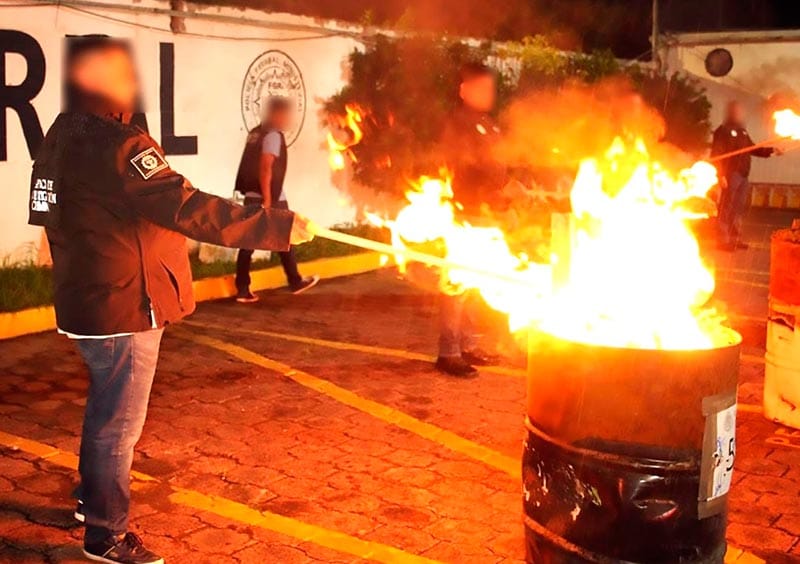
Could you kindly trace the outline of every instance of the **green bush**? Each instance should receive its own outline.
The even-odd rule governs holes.
[[[0,269],[0,312],[15,311],[52,304],[52,274],[49,268],[39,267],[32,263],[22,264],[4,264]]]
[[[18,264],[6,263],[0,267],[0,312],[10,312],[52,304],[53,297],[52,272],[50,268],[28,263]],[[295,250],[299,262],[305,262],[321,258],[344,256],[363,252],[361,249],[330,240],[316,238],[310,242],[297,246]],[[189,255],[192,274],[195,280],[234,274],[236,266],[234,261],[219,261],[208,263],[200,262],[197,252]],[[335,230],[384,242],[389,242],[389,234],[387,230],[366,224],[337,226]],[[279,256],[273,253],[269,259],[253,261],[252,270],[268,268],[279,264]]]
[[[369,113],[364,123],[365,134],[364,141],[352,148],[358,160],[354,164],[354,175],[358,182],[379,192],[402,193],[405,187],[405,179],[436,171],[440,163],[432,153],[446,117],[457,103],[458,70],[466,61],[489,56],[488,47],[470,48],[459,42],[436,41],[420,38],[396,40],[379,35],[366,52],[356,50],[349,56],[350,82],[326,103],[327,112],[343,115],[345,104],[352,104],[368,109]]]
[[[488,44],[469,46],[463,43],[430,38],[394,39],[381,36],[364,51],[354,51],[349,58],[349,83],[326,103],[327,112],[342,115],[347,104],[354,104],[368,110],[363,141],[351,148],[356,158],[353,164],[353,176],[358,184],[377,194],[401,201],[409,179],[436,172],[444,163],[438,156],[436,142],[445,119],[457,103],[458,68],[467,60],[487,60],[498,68],[499,82],[498,112],[502,112],[511,100],[532,92],[562,89],[566,83],[592,84],[613,77],[628,81],[647,103],[662,113],[666,122],[666,140],[686,151],[696,153],[706,145],[709,132],[709,103],[698,84],[686,77],[657,75],[637,65],[623,67],[610,51],[597,51],[590,53],[569,53],[558,50],[542,37],[531,37],[515,43],[505,43],[494,49]]]
[[[663,115],[666,127],[665,141],[691,154],[699,155],[707,149],[711,129],[710,114],[711,104],[696,80],[690,77],[676,73],[670,76],[658,74],[638,66],[634,66],[627,69],[627,74],[644,100]]]

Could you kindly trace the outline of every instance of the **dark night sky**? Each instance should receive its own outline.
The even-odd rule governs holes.
[[[620,57],[632,58],[648,53],[651,21],[651,0],[197,0],[209,4],[222,3],[358,22],[366,20],[376,24],[478,37],[513,39],[536,34],[547,34],[560,47],[581,49],[610,48]],[[749,29],[800,28],[800,0],[660,0],[662,29],[669,31],[695,31]]]

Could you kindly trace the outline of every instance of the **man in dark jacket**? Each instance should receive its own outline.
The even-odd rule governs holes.
[[[496,101],[496,79],[493,71],[485,65],[477,63],[468,63],[460,69],[459,104],[447,119],[440,141],[441,149],[448,168],[452,173],[454,200],[460,205],[462,214],[466,219],[474,221],[480,218],[484,211],[501,209],[507,204],[503,194],[503,189],[509,180],[507,166],[495,157],[495,148],[501,139],[501,129],[490,113],[494,108]]]
[[[740,240],[740,231],[742,219],[749,205],[750,193],[749,177],[752,156],[766,158],[775,154],[775,149],[770,147],[755,147],[744,125],[745,113],[743,106],[738,101],[731,101],[727,107],[725,120],[714,132],[711,153],[712,158],[753,147],[751,150],[717,160],[718,175],[721,191],[718,209],[719,247],[724,250],[746,249],[748,245]]]
[[[264,122],[249,133],[240,163],[236,180],[236,190],[245,196],[245,205],[255,205],[276,209],[288,209],[288,203],[284,186],[284,181],[288,165],[288,153],[284,133],[291,125],[291,103],[287,98],[275,97],[269,99]],[[317,284],[319,276],[302,277],[299,272],[294,250],[292,247],[287,251],[278,253],[290,290],[295,294],[301,293]],[[250,272],[253,249],[241,249],[238,254],[236,275],[237,299],[238,303],[252,303],[258,301],[258,297],[250,291]]]
[[[85,521],[84,554],[95,561],[128,564],[158,564],[164,560],[145,548],[139,537],[128,531],[129,485],[133,451],[143,426],[163,329],[195,310],[185,236],[220,245],[282,250],[309,238],[309,222],[287,210],[267,210],[260,207],[245,208],[194,189],[185,178],[171,170],[160,147],[143,130],[128,124],[140,90],[127,44],[93,35],[72,41],[66,64],[66,111],[59,115],[49,130],[34,163],[31,183],[30,224],[45,226],[52,253],[56,317],[59,331],[74,339],[89,370],[90,381],[81,441],[78,519]]]
[[[489,211],[500,209],[506,206],[503,190],[508,180],[507,168],[494,157],[494,146],[500,141],[500,129],[490,114],[496,102],[496,81],[493,71],[482,63],[465,64],[460,73],[459,96],[461,102],[446,122],[440,142],[443,157],[452,175],[453,193],[463,218],[473,223],[480,222],[480,217]],[[436,366],[441,372],[458,377],[472,377],[478,372],[473,366],[490,364],[496,359],[477,348],[473,322],[475,301],[479,298],[472,291],[457,295],[443,294],[441,298],[439,353]]]

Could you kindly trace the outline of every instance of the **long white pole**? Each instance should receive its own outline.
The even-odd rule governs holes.
[[[518,285],[522,285],[533,288],[534,287],[529,281],[479,268],[472,265],[462,264],[425,253],[406,248],[397,248],[388,244],[340,232],[314,225],[312,232],[315,236],[335,241],[349,245],[389,255],[401,255],[410,260],[442,268],[464,270]]]

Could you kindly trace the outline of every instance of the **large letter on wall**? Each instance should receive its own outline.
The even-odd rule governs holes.
[[[39,44],[32,36],[17,30],[0,30],[0,161],[6,161],[8,157],[7,109],[15,110],[19,118],[30,156],[33,159],[43,139],[43,130],[31,101],[40,91],[44,83],[46,66],[44,54]],[[6,53],[17,53],[25,59],[27,66],[26,74],[21,83],[14,85],[7,84]]]
[[[195,155],[198,151],[198,143],[197,136],[176,136],[174,132],[174,97],[174,43],[160,43],[160,104],[161,126],[161,145],[167,155]]]

